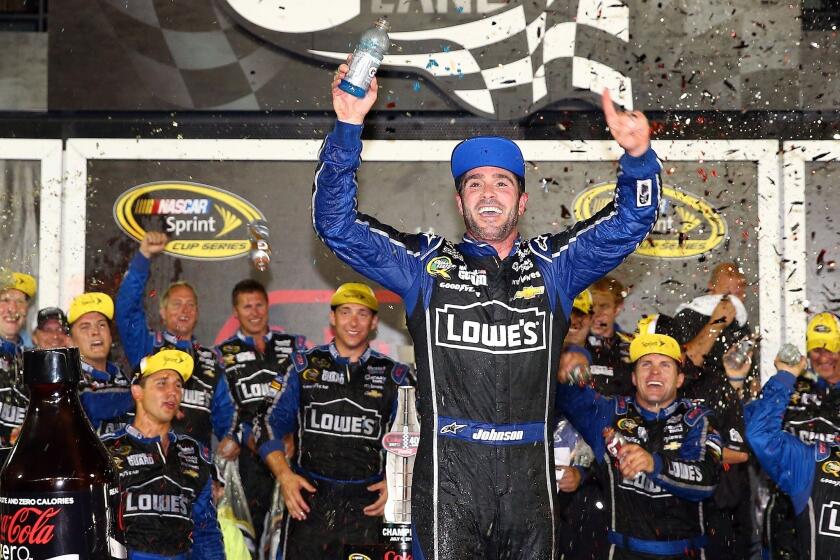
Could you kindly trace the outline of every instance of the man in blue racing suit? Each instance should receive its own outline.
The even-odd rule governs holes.
[[[778,371],[763,387],[760,398],[747,405],[744,410],[747,440],[762,467],[783,492],[790,497],[796,519],[796,537],[800,559],[840,558],[840,461],[840,441],[836,432],[831,440],[806,443],[795,435],[784,430],[783,420],[798,378],[805,372],[807,363],[804,356],[797,365],[789,365],[777,359],[774,364]]]
[[[524,158],[514,142],[500,137],[476,137],[458,144],[452,155],[451,166],[457,192],[456,205],[466,224],[466,236],[457,244],[431,234],[407,235],[357,212],[355,172],[360,163],[362,121],[376,99],[376,79],[363,99],[352,97],[337,88],[348,67],[341,65],[332,84],[333,106],[339,120],[321,149],[313,193],[313,220],[316,233],[335,254],[356,270],[403,297],[408,327],[415,344],[422,435],[414,469],[412,501],[414,559],[507,558],[552,559],[556,550],[553,497],[555,488],[552,441],[555,376],[573,299],[582,290],[622,262],[646,236],[655,222],[660,191],[659,162],[650,147],[648,122],[642,113],[617,113],[605,92],[603,104],[612,135],[627,152],[621,159],[615,200],[595,215],[563,232],[522,240],[516,226],[526,206]]]
[[[593,469],[604,487],[605,516],[609,521],[609,558],[617,560],[653,558],[672,559],[700,557],[706,541],[702,500],[713,494],[720,475],[721,440],[710,422],[708,410],[693,400],[677,398],[677,392],[684,382],[680,347],[676,340],[666,335],[641,333],[629,345],[630,361],[635,364],[630,378],[635,389],[632,396],[603,397],[590,387],[558,385],[557,405],[592,448],[596,462]]]

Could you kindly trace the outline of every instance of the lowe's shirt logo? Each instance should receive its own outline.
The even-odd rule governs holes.
[[[438,346],[498,354],[513,354],[546,349],[545,312],[536,308],[516,309],[496,300],[488,302],[479,302],[464,306],[447,304],[441,309],[436,309],[435,341]],[[491,322],[478,320],[480,316],[493,317],[493,306],[501,306],[511,318],[509,324],[492,324]]]
[[[829,502],[831,503],[823,504],[820,514],[819,533],[822,535],[833,537],[840,537],[840,502],[834,501]]]
[[[378,411],[364,408],[347,398],[343,398],[323,403],[311,403],[305,407],[305,428],[307,432],[316,433],[339,437],[349,437],[376,440],[381,439],[381,415]]]

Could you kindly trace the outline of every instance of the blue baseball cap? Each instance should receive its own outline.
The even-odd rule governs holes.
[[[486,166],[498,167],[511,172],[521,179],[524,189],[525,165],[523,156],[517,144],[507,138],[495,136],[479,136],[462,141],[454,148],[451,158],[451,172],[458,188],[457,180],[465,173],[476,168]]]

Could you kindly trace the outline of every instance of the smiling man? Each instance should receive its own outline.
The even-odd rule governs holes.
[[[55,307],[48,307],[39,310],[37,315],[35,328],[32,334],[32,338],[36,348],[41,349],[51,349],[65,347],[70,345],[69,330],[67,318],[62,309]]]
[[[197,439],[209,447],[214,433],[220,442],[217,452],[225,458],[235,457],[239,448],[232,434],[235,409],[226,378],[217,354],[214,349],[203,346],[193,336],[199,317],[197,292],[191,284],[181,281],[171,283],[160,298],[159,311],[163,331],[150,330],[144,305],[145,287],[149,277],[152,259],[164,251],[169,238],[163,232],[147,232],[142,239],[138,252],[130,263],[117,294],[115,320],[126,355],[133,368],[142,358],[163,348],[175,348],[190,354],[194,361],[194,370],[184,388],[184,396],[179,414],[173,422],[177,430]]]
[[[347,557],[343,550],[345,545],[377,544],[388,490],[384,478],[385,459],[381,441],[396,413],[398,387],[409,383],[408,366],[396,362],[370,348],[369,342],[378,324],[379,303],[370,287],[360,283],[345,283],[331,297],[329,318],[335,337],[330,344],[316,347],[299,356],[276,381],[277,395],[264,423],[258,448],[280,484],[286,508],[289,513],[284,531],[282,558],[286,560],[339,560]],[[283,436],[295,430],[295,453],[290,466],[284,452]]]
[[[809,322],[806,331],[806,346],[810,368],[803,372],[795,380],[784,414],[782,427],[787,432],[793,434],[806,444],[814,444],[820,441],[830,443],[835,441],[840,430],[840,319],[832,312],[817,313]],[[762,532],[767,557],[795,557],[799,544],[796,539],[796,517],[790,497],[774,487],[764,518],[765,527]]]
[[[36,279],[25,273],[13,272],[0,278],[0,445],[8,445],[12,443],[25,416],[28,399],[19,383],[19,369],[21,365],[24,344],[21,334],[30,304],[36,293]]]
[[[681,349],[674,339],[666,335],[645,333],[636,337],[630,345],[630,357],[634,364],[632,379],[635,390],[634,396],[602,397],[590,387],[558,385],[557,406],[592,447],[596,460],[596,475],[607,485],[609,530],[610,558],[619,559],[642,558],[676,558],[695,557],[705,545],[702,500],[713,493],[720,471],[721,441],[710,422],[708,410],[687,399],[677,399],[677,392],[684,382],[681,366]]]
[[[131,395],[136,404],[136,414],[131,425],[103,437],[103,442],[113,458],[120,476],[120,487],[123,497],[120,521],[124,530],[130,560],[185,560],[189,558],[225,560],[222,538],[211,497],[212,492],[209,450],[194,439],[172,430],[172,424],[181,403],[184,386],[193,373],[193,358],[187,353],[172,349],[164,349],[141,360],[131,387]]]
[[[125,426],[130,420],[129,413],[135,408],[129,389],[129,380],[115,363],[108,360],[111,351],[112,339],[111,329],[114,312],[113,300],[107,294],[99,292],[88,292],[74,298],[69,308],[68,318],[72,342],[80,351],[83,378],[79,385],[80,399],[87,415],[95,430],[101,433],[113,432]]]
[[[605,92],[602,107],[613,136],[623,149],[614,200],[596,214],[558,234],[542,234],[527,241],[519,236],[519,220],[527,209],[526,164],[518,145],[507,138],[485,136],[466,139],[452,151],[451,164],[456,209],[464,220],[466,233],[459,244],[432,234],[405,234],[357,211],[356,171],[360,164],[362,127],[378,91],[375,77],[364,99],[351,96],[337,88],[348,67],[340,66],[332,85],[333,107],[339,120],[321,148],[313,193],[313,223],[317,234],[336,255],[356,270],[398,294],[404,300],[408,328],[415,344],[422,434],[414,470],[412,503],[414,560],[503,557],[549,560],[556,555],[552,426],[555,377],[574,297],[625,259],[647,235],[656,220],[660,192],[659,163],[650,146],[650,128],[642,112],[618,113]]]
[[[231,293],[233,312],[239,323],[239,328],[234,335],[217,346],[216,350],[221,355],[227,378],[237,410],[237,424],[234,428],[235,435],[242,443],[249,440],[253,421],[267,410],[273,401],[269,386],[276,376],[285,372],[294,353],[304,351],[306,342],[303,336],[283,333],[280,329],[269,327],[269,299],[265,287],[258,281],[246,278],[235,285]],[[270,508],[274,489],[274,480],[272,474],[256,451],[244,445],[238,459],[240,476],[256,533],[255,541],[261,550],[267,544],[263,543],[264,521]]]

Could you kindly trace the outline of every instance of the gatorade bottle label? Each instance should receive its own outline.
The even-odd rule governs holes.
[[[350,68],[347,73],[344,79],[353,85],[361,88],[367,90],[373,77],[374,77],[381,61],[368,52],[356,52],[353,57]]]

